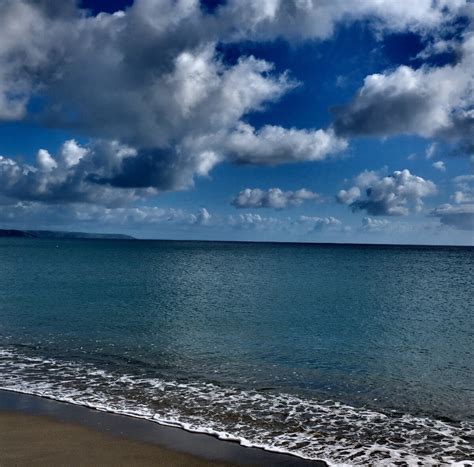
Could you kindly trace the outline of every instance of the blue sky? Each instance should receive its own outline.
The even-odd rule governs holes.
[[[64,1],[5,0],[0,9],[0,228],[51,229],[127,233],[143,238],[208,239],[337,242],[473,244],[474,200],[474,36],[473,32],[474,4],[469,1],[435,2],[383,1],[351,2],[299,1],[292,0],[201,2],[196,0]]]

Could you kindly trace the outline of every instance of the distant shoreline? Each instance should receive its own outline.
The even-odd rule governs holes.
[[[457,244],[450,245],[446,244],[420,244],[376,243],[324,242],[302,242],[268,241],[236,240],[202,239],[197,239],[139,238],[124,234],[108,233],[93,233],[69,231],[29,230],[17,229],[0,229],[0,238],[50,239],[63,240],[130,240],[136,242],[171,242],[184,243],[188,242],[234,244],[251,244],[301,246],[345,247],[378,248],[382,247],[395,248],[399,247],[414,248],[474,248],[474,243],[465,245]]]
[[[56,240],[65,239],[105,239],[112,240],[110,239],[125,240],[135,240],[135,238],[131,236],[123,234],[102,234],[79,232],[60,231],[40,230],[3,229],[0,229],[0,238],[17,238],[40,239],[58,239]]]
[[[61,461],[64,456],[69,456],[73,452],[83,456],[83,459],[74,457],[77,465],[89,465],[92,459],[97,459],[101,465],[126,465],[134,459],[122,457],[134,452],[140,465],[182,465],[185,460],[186,464],[198,467],[208,465],[224,466],[251,465],[271,465],[277,467],[327,467],[324,461],[312,461],[289,455],[266,451],[258,448],[245,447],[235,442],[221,440],[211,435],[189,432],[177,427],[171,427],[129,416],[110,413],[27,394],[4,390],[0,390],[0,434],[8,434],[7,441],[0,446],[0,459],[3,465],[40,465],[42,456],[49,456],[49,465],[65,465]],[[56,433],[53,437],[44,436],[45,431]],[[26,445],[31,447],[27,450],[18,448]],[[10,429],[17,425],[17,430]],[[36,457],[39,463],[34,463]],[[89,452],[91,444],[93,449]]]

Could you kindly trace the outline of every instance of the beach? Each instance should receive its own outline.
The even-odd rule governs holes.
[[[76,466],[104,465],[125,466],[133,465],[148,466],[188,466],[192,467],[211,466],[219,467],[245,465],[268,465],[284,467],[325,467],[325,462],[309,461],[290,456],[242,446],[234,442],[224,441],[208,435],[187,432],[179,428],[169,427],[143,420],[98,411],[83,407],[58,402],[44,398],[7,391],[0,391],[0,463],[1,467],[20,466],[57,466],[61,465]]]
[[[0,436],[2,440],[0,447],[0,457],[2,465],[6,466],[23,465],[35,466],[50,465],[138,465],[147,466],[158,465],[177,466],[186,465],[199,467],[205,465],[224,466],[233,464],[208,461],[191,456],[167,450],[151,444],[139,442],[112,436],[76,425],[59,422],[45,417],[24,415],[10,412],[1,412],[0,417]]]

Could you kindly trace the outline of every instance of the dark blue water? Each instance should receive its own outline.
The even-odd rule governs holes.
[[[188,429],[212,432],[250,444],[337,463],[391,465],[395,462],[432,464],[473,459],[472,437],[473,405],[473,289],[474,249],[459,247],[383,247],[140,241],[0,239],[0,386],[183,426]]]

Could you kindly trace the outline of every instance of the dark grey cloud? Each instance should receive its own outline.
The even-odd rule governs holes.
[[[341,190],[337,195],[338,202],[348,205],[355,211],[364,210],[369,214],[375,216],[392,216],[407,215],[413,209],[417,211],[421,210],[423,203],[422,199],[436,193],[436,187],[434,183],[421,177],[412,174],[406,169],[401,171],[396,171],[388,176],[382,176],[378,173],[373,171],[365,171],[355,178],[355,185],[348,190]]]
[[[368,97],[367,88],[358,93],[356,97],[346,106],[334,108],[334,126],[338,134],[348,136],[368,135],[373,136],[384,136],[405,133],[411,133],[416,126],[425,120],[425,116],[434,110],[433,104],[417,90],[409,90],[398,93],[388,93],[386,89],[377,89]]]
[[[457,144],[457,151],[460,155],[464,154],[474,156],[474,102],[471,102],[471,108],[468,110],[461,110],[454,112],[452,119],[449,125],[438,132],[437,136],[454,143]]]
[[[54,157],[46,150],[38,150],[36,165],[24,164],[12,159],[0,156],[0,195],[13,200],[26,201],[38,201],[52,204],[59,203],[91,203],[108,206],[119,205],[133,201],[146,194],[145,189],[125,187],[116,190],[107,184],[99,184],[94,180],[109,176],[122,170],[121,165],[123,161],[136,156],[136,151],[128,147],[115,142],[98,142],[88,147],[80,146],[75,140],[69,140],[64,143],[58,154]]]
[[[431,213],[431,216],[437,217],[442,224],[461,230],[469,230],[474,231],[474,204],[460,204],[458,205],[444,204],[434,209]]]
[[[105,176],[100,176],[95,173],[88,174],[88,181],[95,184],[127,189],[155,187],[162,191],[177,190],[189,187],[193,182],[193,177],[198,168],[196,165],[198,161],[190,160],[181,157],[170,150],[152,149],[138,151],[135,155],[123,158],[120,165],[117,170],[112,173]]]

